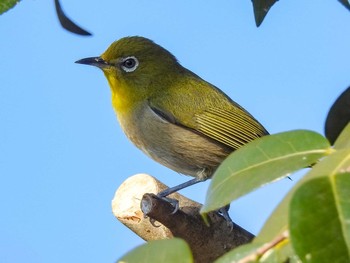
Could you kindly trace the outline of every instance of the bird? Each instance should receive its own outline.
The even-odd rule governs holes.
[[[128,36],[120,39],[112,43],[101,56],[79,59],[76,63],[94,66],[102,70],[109,84],[112,97],[112,104],[122,129],[130,141],[145,154],[157,162],[180,174],[191,176],[193,179],[158,193],[158,197],[165,198],[172,193],[211,178],[218,167],[229,154],[246,144],[269,133],[252,115],[217,87],[211,84],[180,64],[174,55],[164,48],[147,38],[139,36]],[[212,60],[213,71],[216,65]]]

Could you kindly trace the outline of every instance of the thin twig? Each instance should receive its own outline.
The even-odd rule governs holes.
[[[238,261],[238,263],[248,263],[254,261],[259,258],[261,257],[268,251],[287,239],[288,239],[289,235],[289,231],[287,230],[285,230],[282,234],[278,236],[270,242],[263,245],[257,249],[256,250],[255,252],[245,257]]]

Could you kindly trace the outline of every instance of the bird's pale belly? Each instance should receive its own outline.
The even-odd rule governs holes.
[[[118,118],[125,133],[134,144],[150,157],[156,161],[179,173],[195,177],[210,178],[218,166],[232,150],[232,149],[214,141],[209,138],[197,133],[192,130],[168,122],[160,117],[152,111],[149,107],[145,106],[133,114],[128,114],[128,117],[118,114]]]

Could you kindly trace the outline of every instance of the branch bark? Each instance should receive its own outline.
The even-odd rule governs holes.
[[[127,179],[118,189],[112,202],[113,212],[117,219],[146,241],[150,240],[171,238],[172,237],[179,237],[185,240],[191,248],[194,258],[196,262],[212,262],[219,257],[228,251],[240,245],[250,242],[254,236],[250,233],[236,224],[229,226],[224,218],[217,213],[213,212],[208,214],[209,226],[207,226],[199,213],[201,205],[177,193],[168,196],[179,201],[179,210],[174,213],[174,207],[168,202],[162,199],[158,198],[155,194],[167,188],[166,186],[153,177],[145,174],[138,174]],[[145,218],[144,213],[148,218]]]

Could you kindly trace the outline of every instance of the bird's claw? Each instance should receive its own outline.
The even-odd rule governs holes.
[[[162,196],[157,195],[159,196],[158,197],[165,201],[166,201],[171,204],[174,208],[174,209],[171,214],[175,214],[179,209],[179,201],[175,199],[170,198]]]
[[[179,209],[179,204],[178,200],[162,196],[157,195],[158,197],[159,198],[171,204],[174,208],[174,209],[171,214],[175,214]],[[153,218],[149,218],[150,222],[153,227],[159,227],[162,225],[157,225],[154,223],[158,222],[154,219]],[[145,215],[144,214],[144,218],[146,218],[149,216]]]
[[[149,220],[152,226],[155,227],[159,227],[162,225],[156,225],[156,221],[157,222],[155,219],[151,218],[149,219],[151,220]]]

